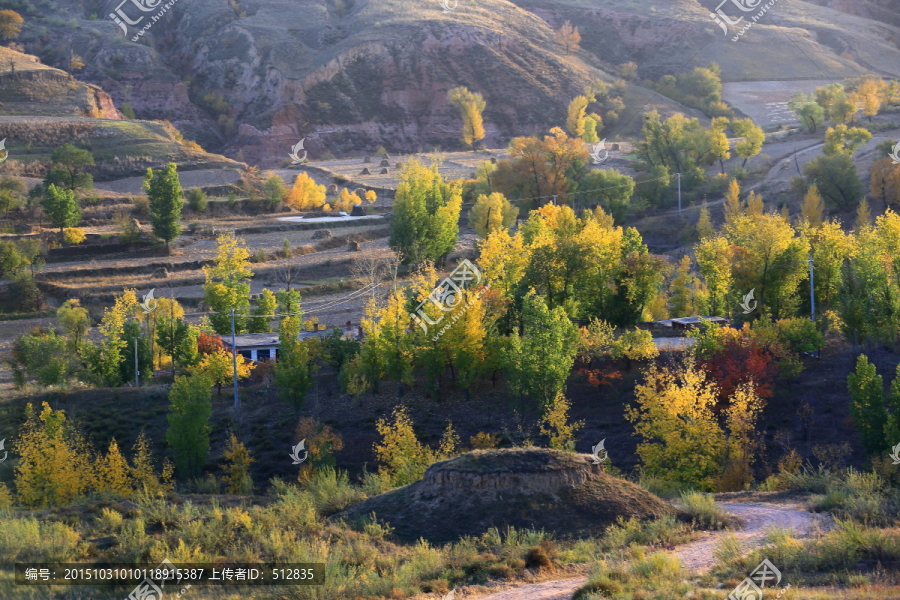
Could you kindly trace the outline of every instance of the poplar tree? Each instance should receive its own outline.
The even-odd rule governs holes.
[[[176,163],[169,163],[164,170],[154,173],[153,169],[148,168],[144,181],[143,186],[149,197],[150,217],[154,235],[165,241],[167,254],[169,250],[169,242],[178,238],[181,232],[181,226],[180,222],[183,205],[182,199],[183,193],[177,173]]]
[[[210,442],[211,392],[212,382],[208,376],[201,372],[192,375],[176,377],[169,394],[168,427],[165,438],[174,451],[176,468],[185,476],[197,476],[206,462],[209,451]]]
[[[472,92],[465,87],[457,87],[448,91],[448,100],[460,110],[463,121],[463,142],[474,151],[476,143],[484,138],[485,134],[482,114],[487,104],[481,94]]]
[[[850,412],[860,436],[863,447],[869,455],[881,454],[887,448],[887,441],[885,437],[885,426],[888,416],[884,403],[884,391],[882,377],[877,374],[875,365],[870,363],[865,355],[861,354],[858,358],[855,372],[848,376],[847,383],[852,400],[850,407]]]
[[[413,264],[429,259],[437,261],[446,256],[455,246],[459,232],[458,224],[462,201],[461,190],[458,185],[445,183],[439,172],[436,164],[427,168],[417,161],[411,160],[398,187],[394,203],[389,242],[390,247],[402,252],[407,262]]]

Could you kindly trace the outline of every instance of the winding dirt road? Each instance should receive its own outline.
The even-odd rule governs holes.
[[[744,520],[745,524],[741,530],[733,533],[747,551],[760,544],[765,536],[767,528],[775,527],[793,530],[797,537],[808,537],[818,524],[827,525],[823,516],[807,512],[802,507],[761,503],[743,503],[729,502],[720,504],[729,512]],[[570,600],[575,591],[588,580],[584,576],[557,580],[523,586],[482,597],[478,600]],[[713,553],[725,532],[706,532],[700,539],[672,550],[671,553],[679,557],[687,569],[696,572],[706,571],[712,567],[715,561]]]

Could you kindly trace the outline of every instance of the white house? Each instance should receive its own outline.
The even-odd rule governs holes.
[[[277,358],[277,353],[279,345],[279,335],[275,333],[257,333],[255,334],[240,334],[235,336],[235,344],[238,353],[246,359],[256,361],[268,360]],[[324,338],[332,334],[333,329],[318,329],[314,331],[302,331],[298,338],[302,340],[312,337]],[[350,338],[357,339],[361,336],[361,328],[338,328],[343,332],[342,336],[346,339]],[[232,337],[227,334],[220,337],[226,349],[231,352],[232,348],[231,343]]]

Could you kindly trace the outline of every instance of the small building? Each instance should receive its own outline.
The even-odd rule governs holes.
[[[248,360],[260,361],[276,359],[279,346],[279,335],[275,333],[256,333],[254,334],[241,334],[235,335],[235,345],[239,354]],[[332,334],[333,329],[317,329],[313,331],[302,331],[299,336],[300,340],[316,337],[324,338]],[[361,328],[339,328],[343,333],[344,339],[359,339],[361,332]],[[226,350],[232,352],[231,335],[223,335],[221,338]]]
[[[671,322],[672,329],[677,330],[684,330],[693,329],[699,327],[702,322],[713,323],[722,326],[727,326],[729,322],[727,319],[716,316],[697,316],[693,317],[686,317],[666,320]]]

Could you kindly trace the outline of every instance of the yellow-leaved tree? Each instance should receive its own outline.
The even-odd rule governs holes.
[[[94,486],[97,491],[122,495],[128,497],[134,493],[134,485],[127,461],[120,452],[115,437],[110,442],[106,455],[96,462],[95,482]]]
[[[235,434],[231,433],[229,439],[228,446],[223,455],[225,462],[224,469],[226,473],[223,478],[226,483],[228,494],[251,494],[253,490],[253,483],[250,471],[250,464],[255,461],[250,455],[249,451],[242,442],[238,440]]]
[[[469,213],[469,224],[481,238],[485,238],[493,231],[500,229],[508,229],[514,224],[520,210],[511,204],[502,193],[496,192],[489,195],[480,195]]]
[[[490,232],[485,240],[479,243],[480,258],[478,263],[485,279],[484,283],[493,290],[499,292],[504,299],[511,300],[516,287],[524,275],[528,262],[528,254],[525,249],[522,235],[518,232],[512,237],[506,229],[499,228]]]
[[[347,188],[343,188],[340,193],[337,199],[333,205],[333,209],[337,211],[351,212],[354,206],[363,204],[363,201],[356,193],[352,192]]]
[[[651,365],[646,372],[644,381],[636,386],[637,406],[626,410],[626,417],[635,424],[635,434],[644,438],[637,450],[647,474],[672,483],[695,486],[704,491],[714,490],[721,472],[720,461],[726,447],[725,435],[718,422],[714,409],[717,400],[716,387],[707,381],[706,373],[697,366],[691,357],[678,366]]]
[[[15,444],[15,449],[20,458],[19,463],[15,468],[15,482],[20,502],[27,506],[42,507],[66,505],[86,492],[94,480],[91,454],[83,438],[68,423],[63,410],[53,410],[48,403],[43,402],[41,413],[36,413],[31,403],[26,405],[25,420]]]
[[[457,87],[448,91],[448,100],[460,110],[463,121],[463,142],[474,151],[477,143],[485,137],[482,113],[487,105],[481,94],[472,92],[464,87]]]
[[[193,369],[210,378],[213,384],[217,386],[218,395],[221,395],[222,385],[234,381],[234,360],[231,353],[222,348],[218,348],[215,352],[206,355],[203,360]],[[236,357],[238,380],[249,377],[253,368],[253,364],[247,362],[240,353]]]
[[[392,486],[399,487],[419,480],[427,468],[434,460],[434,453],[418,440],[413,429],[413,424],[407,408],[402,406],[394,409],[391,423],[384,419],[379,419],[376,424],[376,428],[383,440],[374,447],[376,456],[382,465],[379,469],[379,475]]]
[[[174,489],[174,466],[168,458],[164,460],[161,475],[157,473],[151,450],[150,438],[142,431],[139,435],[133,448],[133,453],[131,472],[131,476],[137,492],[144,492],[151,495],[164,494]]]
[[[325,204],[326,194],[326,186],[317,184],[306,172],[302,172],[297,176],[291,189],[288,193],[286,200],[287,205],[300,210],[307,210],[320,208]]]
[[[574,434],[584,427],[584,421],[570,423],[568,414],[571,404],[562,392],[558,392],[555,398],[548,407],[541,421],[540,430],[542,434],[548,436],[550,448],[559,450],[574,451],[575,441]]]

